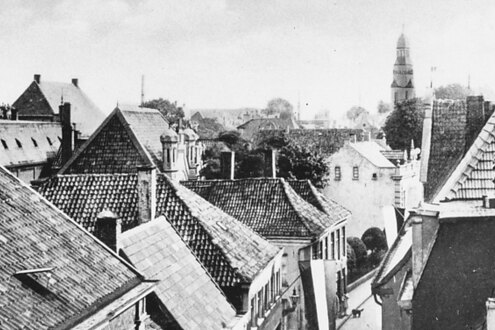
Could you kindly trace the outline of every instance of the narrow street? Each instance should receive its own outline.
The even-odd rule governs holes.
[[[349,315],[337,321],[337,329],[344,330],[351,330],[372,329],[377,330],[381,329],[381,307],[375,302],[371,293],[371,285],[372,279],[369,279],[349,293],[349,307],[347,312]],[[363,309],[361,313],[361,317],[352,317],[352,309]]]

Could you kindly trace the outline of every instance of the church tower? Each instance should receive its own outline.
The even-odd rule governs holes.
[[[410,56],[409,44],[403,32],[399,38],[397,44],[397,55],[393,71],[393,81],[391,85],[391,98],[392,104],[396,104],[408,99],[411,99],[415,97],[414,82],[412,62]]]

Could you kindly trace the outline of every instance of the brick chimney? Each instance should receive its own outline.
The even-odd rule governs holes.
[[[18,120],[18,110],[16,108],[12,107],[10,108],[11,116],[11,120],[15,121]]]
[[[104,210],[97,215],[97,219],[95,225],[94,234],[98,239],[104,243],[111,249],[115,252],[118,252],[119,244],[119,238],[122,232],[121,229],[121,221],[118,216],[114,213],[108,210]]]
[[[34,81],[39,84],[40,83],[41,75],[39,74],[34,74]]]
[[[274,149],[269,149],[271,150],[265,150],[264,153],[264,176],[267,177],[276,178],[277,153],[278,152]]]
[[[73,149],[73,131],[71,121],[71,107],[70,103],[66,103],[59,105],[59,114],[61,122],[62,130],[61,155],[62,157],[62,164],[64,164],[71,158]]]
[[[224,179],[228,179],[232,180],[234,179],[235,157],[235,152],[231,151],[222,151],[221,154],[221,177]]]
[[[468,150],[474,140],[478,135],[485,123],[485,111],[484,107],[485,103],[483,97],[484,96],[468,96],[466,100],[467,111],[466,118],[466,122],[465,137],[466,141],[465,148],[465,152]]]
[[[148,222],[154,219],[156,210],[156,168],[153,166],[139,166],[137,169],[137,179],[138,201],[138,222],[139,224]]]
[[[76,87],[78,87],[78,78],[73,78],[72,80],[72,84]]]

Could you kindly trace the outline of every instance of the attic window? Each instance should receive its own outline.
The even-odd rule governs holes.
[[[50,146],[52,146],[53,143],[52,142],[50,138],[48,137],[47,136],[47,140]]]
[[[4,149],[8,149],[8,146],[5,140],[1,139],[1,142],[4,148]]]
[[[373,173],[372,176],[372,180],[377,180],[377,173]]]
[[[22,148],[22,143],[17,139],[15,139],[16,143],[19,148]]]
[[[38,145],[37,141],[33,138],[31,138],[34,146],[37,147],[38,147]]]

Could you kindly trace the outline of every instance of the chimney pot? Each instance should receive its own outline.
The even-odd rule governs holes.
[[[73,78],[72,80],[72,84],[77,87],[78,87],[78,78]]]
[[[40,83],[41,75],[39,74],[34,74],[34,81],[39,84]]]
[[[109,210],[104,210],[97,215],[97,219],[95,224],[94,235],[111,249],[115,252],[118,252],[120,236],[122,232],[121,227],[121,221],[117,215]]]

